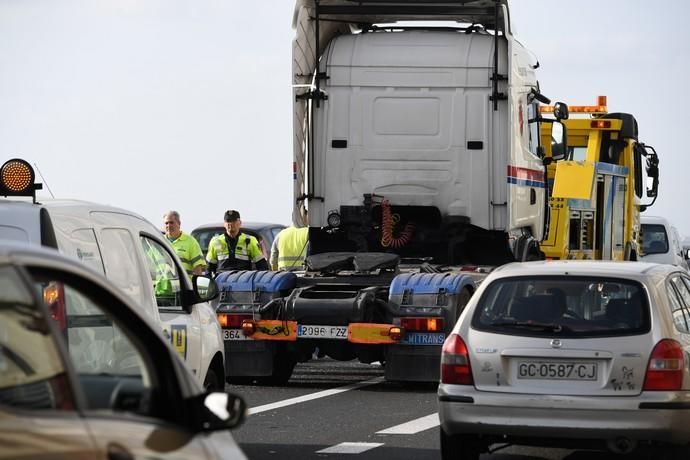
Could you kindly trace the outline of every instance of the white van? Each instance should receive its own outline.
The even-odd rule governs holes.
[[[205,388],[223,391],[225,386],[224,347],[221,330],[214,311],[207,302],[199,302],[191,281],[185,272],[177,255],[159,229],[141,216],[119,208],[76,200],[48,200],[38,203],[0,199],[0,239],[11,239],[54,248],[66,255],[74,257],[104,275],[115,286],[128,295],[142,310],[146,317],[161,327],[163,336],[170,341],[197,379]],[[166,289],[156,291],[156,285],[161,286],[160,265],[166,268]]]
[[[677,230],[666,218],[655,216],[643,216],[641,218],[641,231],[643,243],[641,261],[675,265],[683,268],[688,269],[688,265],[685,259],[680,236]]]

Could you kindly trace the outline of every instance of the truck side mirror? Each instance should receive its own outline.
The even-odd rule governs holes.
[[[568,119],[569,115],[569,110],[567,104],[566,104],[562,102],[556,102],[554,105],[554,112],[553,110],[554,115],[557,120],[563,120]]]
[[[567,135],[566,128],[562,122],[558,121],[553,121],[551,125],[551,147],[552,159],[555,161],[563,160],[567,154]]]

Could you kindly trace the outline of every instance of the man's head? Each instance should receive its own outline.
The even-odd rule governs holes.
[[[234,238],[239,234],[241,225],[241,221],[239,212],[235,210],[227,210],[224,215],[224,226],[226,230],[227,234]]]
[[[180,224],[180,216],[178,212],[172,210],[167,212],[163,215],[164,223],[164,227],[165,233],[167,237],[175,238],[179,237],[181,233]]]

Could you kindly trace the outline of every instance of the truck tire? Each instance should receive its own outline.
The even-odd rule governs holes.
[[[454,324],[458,320],[460,315],[466,306],[470,299],[472,294],[469,288],[465,288],[461,290],[458,296],[457,301],[455,316],[455,320]]]
[[[297,361],[287,354],[279,353],[274,356],[273,367],[273,372],[271,376],[261,377],[257,380],[261,385],[279,386],[285,385],[290,379]]]
[[[480,446],[478,441],[475,436],[469,435],[448,435],[441,427],[440,432],[441,456],[442,460],[479,460],[480,454]]]

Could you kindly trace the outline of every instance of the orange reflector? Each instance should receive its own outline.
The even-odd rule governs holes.
[[[393,338],[391,335],[391,331],[395,332],[397,330],[402,336],[402,331],[400,327],[392,324],[353,323],[352,323],[348,327],[348,341],[352,343],[367,344],[393,344],[400,340],[399,338]]]
[[[444,323],[443,318],[437,317],[405,317],[401,319],[401,327],[408,331],[414,331],[435,332],[442,331]]]
[[[391,327],[389,330],[389,336],[392,340],[399,341],[402,339],[403,334],[403,330],[399,327],[395,326],[397,327]]]
[[[610,128],[611,126],[611,121],[609,120],[592,120],[590,123],[591,128]]]

